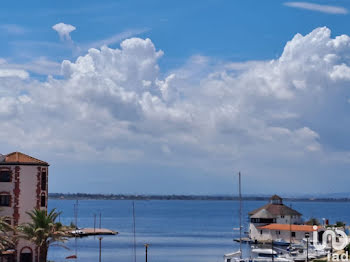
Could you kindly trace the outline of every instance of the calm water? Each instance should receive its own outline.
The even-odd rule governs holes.
[[[144,244],[149,243],[149,262],[211,262],[222,261],[223,254],[237,250],[240,245],[231,239],[239,237],[239,231],[232,229],[239,227],[238,209],[239,203],[235,201],[135,201],[137,250],[137,261],[144,261]],[[99,224],[98,213],[102,213],[102,227],[120,232],[117,236],[104,236],[102,242],[102,262],[109,262],[133,262],[133,236],[132,201],[106,200],[86,200],[79,202],[79,210],[78,227],[93,227],[95,212],[97,216],[97,225]],[[327,218],[332,222],[338,220],[350,222],[350,203],[327,203],[293,202],[288,204],[303,214],[305,219],[312,217]],[[66,244],[71,250],[67,250],[57,247],[51,247],[49,253],[49,259],[56,261],[65,261],[65,257],[74,253],[77,246],[78,261],[83,262],[98,261],[98,238],[92,237],[78,239],[76,245],[73,239]],[[55,208],[63,212],[60,219],[63,224],[70,224],[74,219],[74,200],[49,200],[49,209]],[[248,225],[247,213],[267,202],[261,201],[244,201],[243,208],[245,232]]]

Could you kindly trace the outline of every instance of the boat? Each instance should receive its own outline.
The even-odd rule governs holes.
[[[273,241],[273,245],[278,246],[289,246],[290,244],[290,243],[282,239],[277,239]]]
[[[292,245],[289,249],[285,251],[285,253],[280,255],[280,257],[281,257],[292,260],[296,262],[303,262],[309,260],[321,258],[327,256],[328,253],[326,249],[324,250],[317,250],[311,246],[308,247],[308,248],[300,244],[298,245]]]
[[[239,261],[241,260],[240,256],[241,258],[241,252],[239,251],[234,251],[236,252],[229,253],[224,255],[224,261],[226,262]]]
[[[226,262],[230,262],[235,260],[236,259],[242,260],[242,204],[241,185],[241,174],[239,171],[239,199],[240,203],[239,216],[239,224],[240,222],[239,229],[239,242],[238,240],[240,246],[238,251],[237,251],[230,253],[224,255],[224,261]]]
[[[249,258],[245,258],[243,259],[238,257],[240,254],[236,252],[229,254],[227,254],[223,257],[225,258],[225,262],[293,262],[293,260],[289,258],[284,257],[280,257],[276,251],[272,249],[264,248],[255,248],[251,250],[251,255]]]

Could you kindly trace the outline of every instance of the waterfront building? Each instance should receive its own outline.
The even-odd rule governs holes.
[[[0,155],[0,216],[8,217],[8,221],[11,225],[16,226],[27,223],[32,221],[27,213],[35,209],[47,210],[48,196],[48,163],[25,154],[18,152],[14,152],[6,155]],[[23,239],[19,239],[14,250],[4,251],[1,257],[1,262],[5,261],[26,262],[34,262],[38,260],[38,248],[30,242]]]
[[[312,233],[315,229],[311,225],[303,225],[302,214],[295,210],[283,204],[283,199],[277,195],[273,195],[267,204],[249,213],[250,224],[249,227],[249,236],[252,241],[280,241],[296,243],[300,242],[308,235],[312,238]],[[317,231],[321,229],[318,226]]]

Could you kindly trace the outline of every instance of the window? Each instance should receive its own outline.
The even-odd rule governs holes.
[[[286,216],[282,215],[281,214],[281,218],[284,218]]]
[[[295,232],[291,232],[291,237],[296,237],[296,233]]]
[[[46,186],[47,182],[47,178],[46,171],[44,172],[42,172],[41,177],[41,190],[46,190],[47,184]]]
[[[41,207],[45,207],[46,205],[46,198],[44,194],[42,195],[41,196]]]
[[[0,173],[0,182],[11,182],[11,171],[9,170],[1,170]]]
[[[10,206],[10,195],[0,195],[0,206]]]

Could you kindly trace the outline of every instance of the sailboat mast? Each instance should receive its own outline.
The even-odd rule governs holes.
[[[136,262],[136,225],[135,212],[135,208],[134,201],[132,202],[133,214],[133,244],[134,258],[134,262]]]
[[[242,260],[242,202],[241,185],[241,174],[239,171],[239,201],[240,205],[239,212],[239,217],[240,229],[239,227],[240,233],[239,231],[240,237],[240,257]]]

